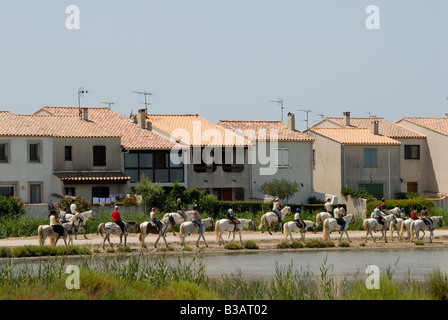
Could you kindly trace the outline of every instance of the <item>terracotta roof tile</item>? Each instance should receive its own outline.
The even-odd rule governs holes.
[[[236,130],[240,130],[247,134],[250,140],[255,140],[255,139],[263,141],[264,140],[269,141],[271,138],[271,133],[276,132],[278,141],[292,141],[311,142],[315,140],[308,135],[294,130],[290,130],[286,124],[280,121],[243,121],[225,120],[221,120],[218,124],[228,129]]]
[[[404,118],[399,120],[398,123],[404,120],[419,126],[438,133],[444,135],[448,136],[448,118],[434,118],[412,117],[406,117]]]
[[[383,118],[350,118],[350,127],[360,128],[364,128],[369,129],[373,120],[378,121],[379,123],[379,134],[392,138],[397,139],[424,139],[426,136],[410,129],[404,127],[396,123],[391,122]],[[346,127],[344,118],[333,117],[329,117],[324,120],[325,121],[327,120],[339,126],[344,128]]]
[[[88,120],[104,128],[114,132],[121,136],[121,142],[123,148],[130,149],[171,149],[179,146],[178,144],[149,130],[140,128],[131,120],[106,107],[88,107]],[[79,108],[75,107],[52,107],[46,106],[34,113],[37,114],[50,114],[59,116],[68,115],[79,115]]]
[[[381,135],[376,135],[372,133],[370,129],[354,128],[310,128],[309,130],[319,134],[342,144],[347,145],[400,145],[400,142],[391,138]]]
[[[235,134],[232,130],[228,130],[205,119],[196,114],[148,114],[146,118],[154,130],[157,130],[162,133],[171,137],[176,140],[191,146],[246,146],[251,143],[245,138],[239,135]]]

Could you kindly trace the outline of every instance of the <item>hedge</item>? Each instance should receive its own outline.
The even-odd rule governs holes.
[[[404,208],[406,213],[409,214],[415,206],[418,212],[421,211],[423,206],[425,206],[429,209],[433,209],[435,207],[433,201],[429,199],[393,199],[386,201],[386,206],[388,209],[392,209],[396,207]],[[367,204],[366,215],[368,218],[374,210],[377,204],[381,204],[381,200],[375,200],[377,201],[372,201]]]

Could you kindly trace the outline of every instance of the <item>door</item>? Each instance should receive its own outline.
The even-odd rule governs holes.
[[[228,188],[224,188],[226,189],[222,189],[222,200],[225,201],[232,201],[232,189]]]
[[[408,182],[407,185],[407,193],[418,193],[418,182]]]
[[[383,193],[384,195],[383,188],[383,184],[361,184],[358,186],[368,190],[366,191],[377,199],[379,199],[383,198]]]

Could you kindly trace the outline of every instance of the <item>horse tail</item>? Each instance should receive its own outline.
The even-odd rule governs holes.
[[[142,234],[144,231],[142,227],[140,225],[140,232],[138,234],[138,241],[141,242],[142,242]]]
[[[50,236],[50,245],[52,246],[56,245],[55,244],[54,238]]]
[[[363,222],[363,226],[367,232],[368,231],[369,231],[368,219],[365,219]]]
[[[100,223],[98,227],[98,232],[101,236],[102,237],[103,237],[103,233],[105,225],[104,223]]]
[[[396,221],[392,220],[389,225],[390,232],[391,236],[393,233],[393,231],[395,227],[395,222]]]
[[[284,224],[283,227],[284,239],[286,242],[288,235],[289,232],[288,223]]]
[[[405,220],[402,221],[404,222],[402,222],[399,234],[400,234],[400,237],[402,237],[405,229]]]
[[[183,239],[184,231],[184,226],[183,222],[180,226],[179,231],[179,238],[182,242]]]
[[[328,227],[329,229],[328,225],[329,219],[328,219],[324,221],[323,226],[323,240],[328,240]]]
[[[219,225],[219,219],[217,222],[216,220],[215,227],[216,241],[220,240],[219,239],[219,230],[220,232],[219,228],[220,230]]]
[[[260,224],[258,228],[261,229],[262,229],[264,225],[266,222],[266,214],[264,214],[261,218]]]
[[[321,220],[320,214],[319,212],[316,216],[316,228],[318,228],[320,224]]]
[[[38,227],[38,237],[39,245],[42,245],[43,243],[43,236],[42,232],[43,234],[42,228],[43,230],[43,226],[42,225]]]
[[[412,242],[414,238],[414,237],[415,221],[412,221],[411,223],[410,230],[411,231],[409,231],[411,235],[410,236],[410,241]]]

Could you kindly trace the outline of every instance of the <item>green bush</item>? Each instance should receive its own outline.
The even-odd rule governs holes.
[[[232,250],[239,250],[243,248],[240,244],[236,243],[227,243],[224,247],[225,249]]]
[[[254,241],[253,240],[249,240],[244,243],[244,247],[247,249],[259,249],[259,248],[258,244]]]
[[[54,205],[60,208],[63,207],[65,208],[67,212],[71,212],[69,210],[73,199],[75,200],[75,203],[79,212],[84,212],[90,210],[91,205],[90,201],[86,200],[82,197],[77,197],[65,195],[60,199],[59,203],[57,203]]]
[[[0,218],[3,217],[19,216],[25,213],[24,206],[24,204],[21,198],[18,198],[10,196],[6,197],[4,196],[0,196]]]

